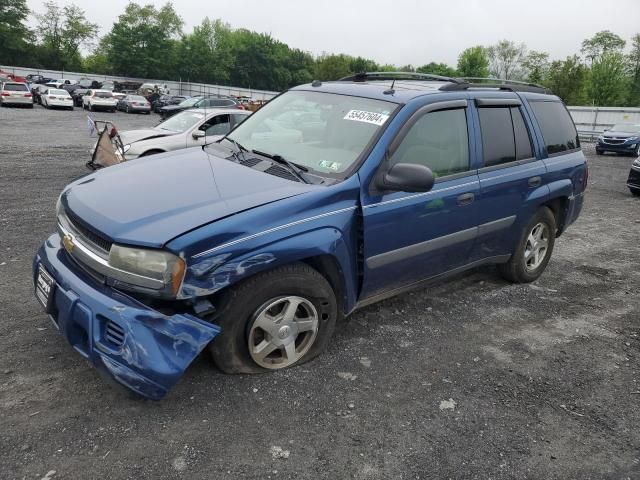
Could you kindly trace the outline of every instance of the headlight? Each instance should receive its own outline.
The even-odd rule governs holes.
[[[115,244],[110,248],[109,259],[109,265],[120,270],[163,282],[174,297],[177,294],[183,279],[186,265],[183,259],[167,251],[126,247]]]
[[[129,144],[123,146],[123,151],[124,153],[128,152],[128,151],[131,147],[131,145]]]
[[[602,142],[603,140],[604,142],[604,137],[601,135],[597,137],[597,140]]]
[[[636,136],[634,137],[627,138],[627,141],[636,141],[640,138]]]
[[[634,166],[640,167],[640,157],[639,157],[635,159],[633,163]]]

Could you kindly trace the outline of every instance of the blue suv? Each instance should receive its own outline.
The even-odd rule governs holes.
[[[537,86],[513,83],[471,83],[462,79],[400,73],[372,73],[296,87],[275,98],[218,142],[209,145],[135,160],[88,175],[65,187],[57,203],[58,232],[47,239],[33,261],[34,292],[56,326],[76,351],[122,384],[148,398],[161,399],[200,352],[207,347],[219,369],[228,373],[254,373],[300,365],[318,355],[328,346],[337,320],[368,304],[483,264],[498,264],[501,273],[511,282],[531,282],[540,276],[550,260],[556,238],[580,215],[588,172],[574,124],[561,100]]]

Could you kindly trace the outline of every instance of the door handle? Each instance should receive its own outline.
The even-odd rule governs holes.
[[[473,203],[475,196],[473,193],[464,193],[466,194],[462,194],[457,197],[457,201],[458,205],[463,206]]]
[[[541,177],[539,176],[529,177],[528,183],[530,187],[537,187],[541,185],[542,181]]]

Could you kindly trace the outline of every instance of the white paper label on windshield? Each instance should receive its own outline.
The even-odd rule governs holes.
[[[348,120],[357,121],[374,124],[380,126],[384,124],[389,117],[389,115],[384,114],[380,113],[356,110],[350,110],[343,119]]]

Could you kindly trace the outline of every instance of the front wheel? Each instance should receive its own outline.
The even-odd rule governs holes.
[[[634,188],[629,188],[630,191],[633,196],[640,196],[640,189]]]
[[[333,290],[328,282],[320,273],[303,263],[296,263],[259,274],[223,292],[217,303],[218,312],[209,320],[220,325],[223,331],[209,346],[209,350],[217,367],[225,373],[257,373],[285,368],[304,363],[316,357],[327,347],[334,330],[338,312],[337,300]]]
[[[515,283],[527,283],[537,280],[545,269],[550,259],[554,247],[556,232],[556,222],[552,211],[546,207],[541,207],[535,214],[526,226],[516,249],[507,263],[499,265],[499,269],[502,275],[508,280]]]
[[[597,149],[595,150],[597,155],[603,155],[603,151],[599,149],[595,148]]]

